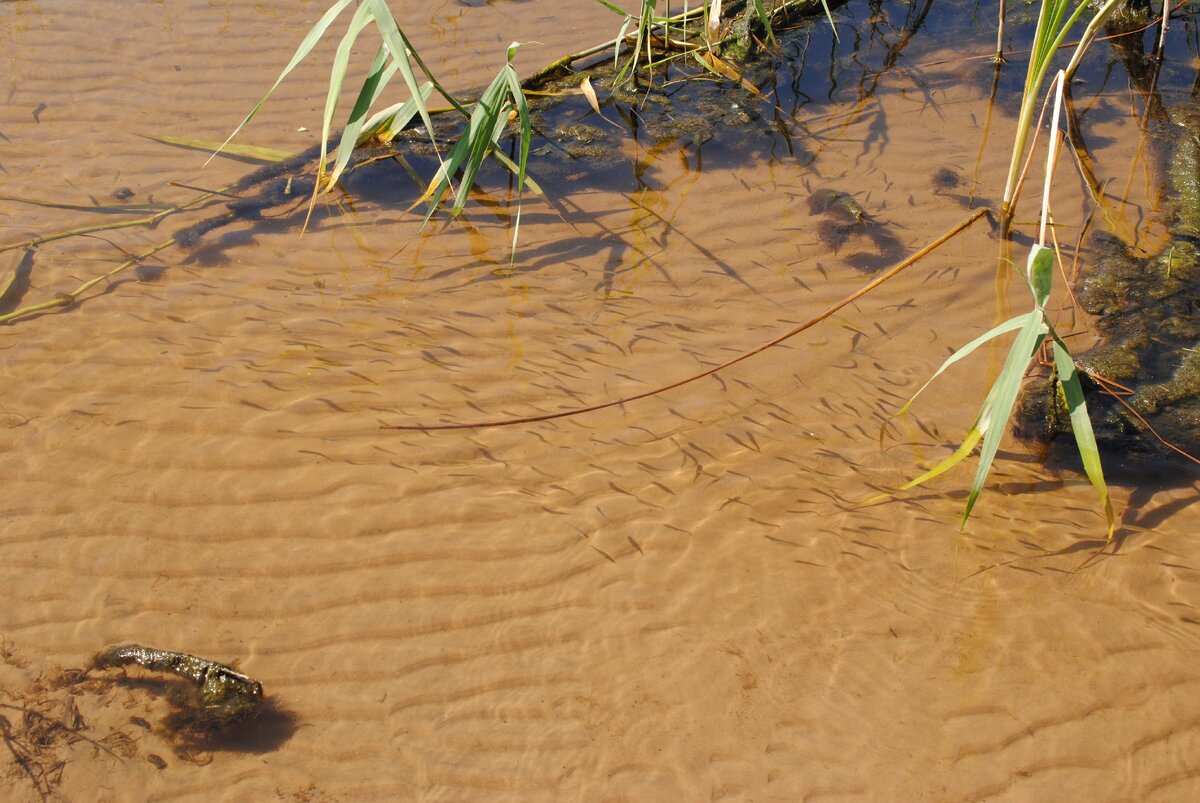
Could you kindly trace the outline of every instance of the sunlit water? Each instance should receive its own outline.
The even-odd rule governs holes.
[[[515,262],[508,264],[515,207],[497,173],[460,220],[420,234],[412,186],[338,198],[301,238],[297,213],[275,224],[223,228],[192,254],[169,248],[72,309],[0,328],[3,609],[5,719],[18,731],[32,708],[58,716],[71,696],[93,741],[58,739],[42,758],[65,762],[53,782],[65,799],[934,799],[1185,799],[1197,795],[1197,609],[1195,486],[1116,488],[1120,545],[1099,558],[1105,523],[1086,481],[1048,471],[1021,445],[1007,442],[965,535],[956,531],[970,468],[882,504],[861,504],[948,455],[971,421],[1003,353],[986,351],[942,379],[909,417],[882,427],[948,354],[1025,301],[996,276],[998,245],[982,222],[839,314],[753,359],[676,390],[590,414],[506,428],[409,433],[388,426],[534,416],[636,394],[705,371],[800,325],[1001,194],[1023,64],[1014,55],[991,106],[993,14],[888,5],[841,9],[838,43],[823,22],[788,38],[788,57],[757,110],[766,124],[715,136],[663,141],[644,131],[601,168],[545,168],[552,203],[526,197]],[[174,200],[234,181],[252,168],[173,149],[135,135],[222,139],[265,90],[323,5],[185,2],[154,5],[147,24],[130,25],[128,4],[32,1],[0,5],[0,53],[11,79],[0,118],[5,197],[76,204]],[[263,682],[274,706],[257,726],[181,757],[162,731],[163,687],[45,689],[48,679],[119,642],[137,642],[233,662]],[[490,80],[510,40],[537,41],[519,54],[522,73],[615,33],[621,22],[598,5],[494,2],[409,4],[398,17],[447,85],[465,90]],[[1158,173],[1133,116],[1140,98],[1103,53],[1084,104],[1097,170],[1112,183],[1131,237],[1154,249]],[[110,231],[39,248],[26,301],[68,290],[220,206],[153,230]],[[325,89],[319,63],[286,85],[241,139],[294,152],[314,144]],[[851,193],[887,236],[829,245],[809,202],[822,189]],[[98,221],[95,214],[0,200],[3,243]],[[1067,165],[1055,209],[1061,243],[1071,246],[1089,207]],[[6,762],[6,796],[37,799],[30,776]],[[599,121],[578,97],[570,113],[598,128],[627,123],[614,107]],[[1168,99],[1190,80],[1182,55],[1165,73]],[[1170,36],[1181,54],[1195,32],[1181,22]]]

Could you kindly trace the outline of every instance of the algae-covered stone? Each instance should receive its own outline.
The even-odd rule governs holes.
[[[1141,357],[1148,343],[1145,331],[1117,341],[1103,343],[1078,357],[1077,362],[1091,375],[1098,376],[1113,382],[1124,384],[1136,379],[1142,367]]]

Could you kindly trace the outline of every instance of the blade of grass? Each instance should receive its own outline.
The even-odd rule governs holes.
[[[356,10],[349,26],[338,46],[331,66],[326,101],[322,117],[321,149],[317,164],[317,180],[314,193],[318,190],[324,177],[328,143],[334,117],[347,73],[352,48],[363,30],[375,20],[371,5],[361,4]]]
[[[896,491],[909,490],[939,476],[955,466],[968,456],[987,431],[992,428],[994,421],[992,414],[998,393],[997,384],[993,384],[964,440],[954,453],[939,462],[932,468],[901,486]],[[996,335],[1035,323],[1038,319],[1036,311],[1009,320],[962,348],[945,363],[939,373],[954,361],[961,358],[968,349],[972,350]],[[865,500],[863,504],[870,504],[889,497],[892,493],[883,493]],[[897,414],[904,412],[912,404],[911,400]],[[913,398],[924,390],[924,385]]]
[[[405,82],[411,97],[418,97],[421,91],[411,64],[415,61],[426,77],[434,86],[456,109],[465,115],[469,112],[455,99],[454,95],[442,87],[409,43],[384,0],[362,0],[370,3],[380,32]],[[428,108],[424,103],[419,103],[418,111],[430,137],[431,143],[437,148],[435,129]]]
[[[383,142],[390,142],[418,113],[418,103],[426,103],[433,90],[433,83],[425,82],[420,87],[419,99],[411,98],[402,103],[394,104],[374,114],[365,124],[359,136],[359,144],[373,138]]]
[[[962,443],[953,454],[941,461],[929,470],[901,486],[898,490],[903,491],[909,490],[939,476],[955,466],[968,456],[983,436],[983,431],[973,426]],[[864,504],[871,504],[892,497],[891,492],[877,495],[865,500]]]
[[[992,389],[993,406],[988,412],[987,426],[976,472],[960,524],[960,529],[964,528],[989,472],[1022,384],[1024,374],[1049,330],[1045,318],[1044,306],[1048,298],[1053,274],[1054,252],[1042,246],[1034,245],[1030,252],[1027,265],[1027,274],[1035,301],[1035,309],[1026,315],[1022,327],[1010,348],[1004,365]]]
[[[1020,111],[1002,204],[1002,223],[1007,226],[1011,218],[1016,199],[1017,180],[1030,132],[1033,127],[1033,118],[1041,88],[1053,57],[1078,19],[1090,6],[1085,2],[1081,2],[1064,22],[1069,0],[1043,0],[1028,64]],[[1106,16],[1112,10],[1107,3],[1093,19],[1094,24],[1101,13]]]
[[[953,353],[898,411],[896,415],[904,414],[916,400],[918,396],[926,390],[933,381],[952,365],[974,352],[978,347],[1000,335],[1020,328],[1025,324],[1024,316],[1018,316],[1002,323],[974,339]]]
[[[425,224],[431,219],[440,201],[451,186],[452,178],[461,169],[463,174],[450,211],[451,217],[457,216],[462,210],[484,159],[490,153],[498,153],[499,138],[507,124],[510,112],[515,113],[520,123],[519,158],[517,165],[518,191],[523,190],[526,180],[527,162],[532,132],[528,109],[519,80],[511,63],[519,44],[514,42],[508,49],[506,63],[482,94],[471,113],[466,129],[455,144],[421,197],[413,205],[430,201],[425,217]]]
[[[773,45],[777,44],[773,31],[773,28],[770,17],[761,0],[753,0],[753,4],[756,15],[758,16],[766,31],[769,42]]]
[[[388,65],[387,49],[381,45],[377,50],[375,57],[357,97],[348,120],[342,132],[334,164],[325,183],[325,188],[333,188],[348,162],[355,146],[359,143],[361,131],[370,110],[397,69],[394,64]]]
[[[160,136],[137,134],[144,138],[174,147],[211,152],[215,151],[225,155],[268,162],[277,162],[286,160],[294,157],[296,153],[265,147],[224,143],[208,140],[169,136]]]
[[[91,205],[62,203],[7,195],[0,195],[0,201],[19,203],[47,208],[66,209],[66,210],[104,214],[144,214],[169,209],[172,205],[164,203]]]
[[[993,387],[994,403],[980,422],[984,435],[978,464],[959,527],[964,528],[989,472],[1005,430],[1005,424],[1010,419],[1025,371],[1045,335],[1045,329],[1041,314],[1030,313],[1026,317],[1023,325],[1012,345],[1000,374]]]
[[[840,38],[832,15],[831,9],[827,0],[820,0],[823,9],[828,22],[834,35],[835,41],[840,42]]]

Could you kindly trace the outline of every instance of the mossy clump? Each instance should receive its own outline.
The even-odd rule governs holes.
[[[1174,218],[1171,233],[1179,236],[1200,237],[1200,108],[1194,103],[1171,111],[1169,115],[1174,137],[1168,164],[1169,178],[1173,196],[1170,200],[1171,211]]]
[[[126,645],[106,650],[96,655],[91,663],[94,670],[137,664],[150,671],[173,674],[191,682],[193,688],[172,694],[170,699],[175,710],[168,723],[173,730],[204,732],[224,731],[256,717],[262,711],[265,699],[262,684],[228,666],[185,653],[161,650],[134,645]]]

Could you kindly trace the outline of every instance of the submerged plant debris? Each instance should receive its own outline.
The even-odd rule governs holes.
[[[29,671],[31,661],[18,654],[10,644],[0,638],[0,743],[0,780],[13,796],[18,788],[32,789],[38,799],[45,801],[59,799],[59,789],[73,759],[84,756],[94,761],[101,758],[122,763],[137,756],[139,751],[135,738],[126,729],[113,729],[97,724],[87,706],[81,705],[84,692],[105,693],[112,688],[107,681],[84,681],[80,670],[33,675]]]
[[[204,732],[225,730],[254,718],[263,710],[264,698],[262,684],[226,665],[185,653],[160,650],[132,644],[105,650],[94,657],[91,668],[104,669],[135,664],[154,672],[170,673],[190,681],[195,687],[191,690],[177,690],[170,698],[175,711],[169,724],[176,729],[186,729]]]

